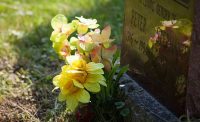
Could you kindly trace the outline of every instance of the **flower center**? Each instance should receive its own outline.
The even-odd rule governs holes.
[[[76,76],[77,80],[81,83],[85,83],[87,76],[87,72],[85,71],[81,71],[81,73],[76,74]]]

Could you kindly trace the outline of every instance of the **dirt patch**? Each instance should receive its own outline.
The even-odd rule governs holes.
[[[39,121],[35,116],[37,112],[37,110],[36,106],[32,100],[30,99],[25,99],[17,97],[15,98],[10,98],[6,99],[6,98],[1,99],[0,108],[0,121],[8,122],[13,121],[17,121],[15,122],[22,121],[27,121],[27,122],[31,120],[34,121]]]

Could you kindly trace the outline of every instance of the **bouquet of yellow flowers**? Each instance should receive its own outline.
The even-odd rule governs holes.
[[[50,38],[52,42],[54,50],[59,56],[62,59],[67,63],[62,67],[61,73],[53,78],[53,84],[55,85],[55,89],[60,89],[60,92],[58,98],[59,101],[66,101],[67,107],[68,110],[75,111],[79,104],[80,103],[90,103],[91,94],[97,93],[104,89],[103,95],[105,100],[106,96],[112,96],[113,90],[115,90],[110,82],[117,71],[120,65],[116,63],[117,57],[119,57],[119,53],[117,53],[117,46],[113,44],[113,39],[110,39],[111,31],[111,26],[106,26],[102,31],[98,28],[99,26],[96,19],[86,19],[82,17],[77,17],[69,23],[67,19],[64,15],[59,14],[52,19],[51,25],[54,30]],[[119,70],[117,78],[118,80],[127,69],[127,66],[120,71]],[[107,72],[107,74],[104,73]]]

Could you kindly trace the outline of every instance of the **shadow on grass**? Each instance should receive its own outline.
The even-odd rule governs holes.
[[[57,92],[52,93],[53,86],[52,83],[52,79],[55,75],[59,73],[60,69],[64,62],[59,60],[57,56],[53,50],[51,45],[52,45],[49,39],[52,31],[50,24],[49,22],[48,24],[39,26],[32,30],[23,37],[22,36],[21,41],[15,44],[15,49],[19,56],[17,64],[15,66],[15,72],[22,69],[27,71],[27,75],[31,81],[30,86],[31,84],[31,90],[30,95],[36,105],[36,109],[33,115],[43,121],[46,121],[52,119],[56,116],[59,118],[58,114],[64,110],[65,108],[63,105],[57,102]],[[68,16],[69,20],[74,18],[75,16],[79,16],[83,15],[84,17],[95,18],[98,20],[100,25],[104,25],[109,24],[113,27],[113,33],[112,37],[116,39],[116,43],[120,44],[123,19],[123,1],[119,0],[113,0],[112,2],[108,2],[103,5],[96,3],[96,7],[88,11],[80,11],[72,14]]]

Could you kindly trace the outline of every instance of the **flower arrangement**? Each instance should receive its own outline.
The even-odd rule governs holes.
[[[180,105],[184,102],[184,96],[186,91],[186,87],[188,70],[188,63],[189,53],[191,45],[192,21],[185,19],[180,19],[178,20],[162,21],[160,25],[155,27],[155,34],[151,37],[149,39],[147,45],[148,43],[148,48],[150,51],[148,52],[148,56],[150,60],[151,64],[155,64],[154,69],[154,70],[157,74],[158,75],[153,77],[155,77],[161,81],[162,81],[169,84],[176,84],[172,87],[174,87],[176,96],[179,100]],[[170,71],[173,68],[175,72]],[[176,83],[171,83],[171,82],[175,82]]]
[[[162,21],[160,26],[155,27],[156,32],[155,32],[154,36],[150,37],[149,42],[148,40],[148,45],[150,48],[155,47],[153,48],[157,48],[157,50],[161,49],[161,46],[169,47],[168,48],[173,46],[176,45],[178,46],[180,52],[184,53],[188,52],[190,45],[191,41],[190,40],[192,29],[192,22],[189,20],[185,19],[182,19],[178,20],[174,20],[166,21]],[[170,36],[174,38],[169,38]],[[177,36],[174,36],[175,35]]]
[[[102,31],[98,28],[99,26],[96,19],[86,19],[82,17],[77,17],[69,23],[67,19],[64,15],[59,14],[54,17],[51,22],[51,25],[54,30],[50,38],[52,42],[52,46],[60,58],[64,60],[66,64],[62,66],[60,74],[59,74],[53,78],[53,84],[55,85],[55,89],[59,89],[60,91],[58,98],[59,101],[66,101],[67,109],[73,112],[77,110],[78,106],[83,104],[87,104],[91,102],[97,104],[105,102],[114,98],[117,93],[114,91],[118,89],[118,82],[121,76],[127,71],[128,67],[126,66],[121,68],[117,62],[119,55],[119,51],[117,51],[117,46],[113,44],[114,39],[110,39],[111,31],[111,26],[106,26]],[[94,97],[93,101],[90,99],[93,95]],[[128,113],[126,108],[125,112]],[[122,116],[124,113],[122,111]]]

